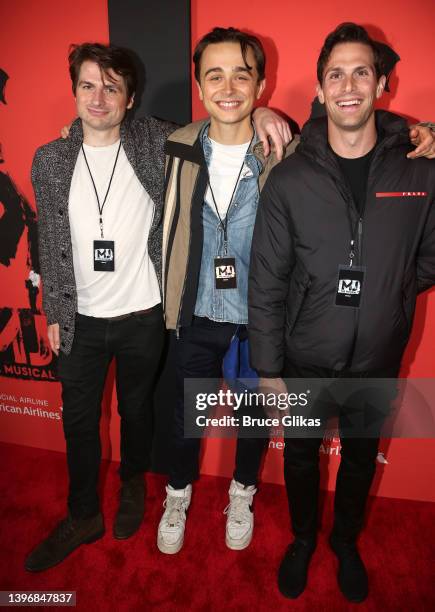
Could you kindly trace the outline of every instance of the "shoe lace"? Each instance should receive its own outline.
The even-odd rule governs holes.
[[[230,522],[233,522],[238,524],[242,524],[250,521],[251,512],[250,507],[251,497],[233,496],[230,502],[224,510],[224,514],[227,514]]]
[[[178,526],[182,520],[185,516],[186,508],[186,501],[184,497],[168,496],[164,502],[163,506],[166,510],[165,514],[167,518],[165,518],[167,525],[172,526]]]

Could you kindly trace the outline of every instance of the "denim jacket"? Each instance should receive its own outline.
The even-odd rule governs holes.
[[[232,202],[227,214],[227,231],[228,253],[224,254],[223,228],[215,210],[204,200],[202,211],[203,233],[203,246],[197,296],[194,313],[197,316],[206,317],[214,321],[241,324],[248,324],[247,291],[251,244],[259,197],[258,177],[262,169],[261,163],[253,153],[252,149],[256,142],[256,135],[245,156],[245,164]],[[237,287],[233,289],[215,289],[214,258],[223,256],[234,257],[236,262]],[[208,134],[208,125],[206,125],[200,136],[206,163],[210,166],[212,147]]]

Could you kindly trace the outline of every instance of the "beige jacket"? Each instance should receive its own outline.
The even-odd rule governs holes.
[[[202,250],[202,223],[201,212],[207,185],[208,175],[199,135],[206,121],[197,121],[177,130],[170,135],[166,143],[166,169],[165,200],[163,230],[162,265],[165,319],[167,328],[177,330],[182,326],[190,323],[195,305]],[[272,168],[278,163],[274,154],[264,158],[262,142],[257,142],[251,150],[264,167],[259,177],[259,190],[261,191]],[[300,140],[297,136],[287,147],[286,156],[293,153]]]

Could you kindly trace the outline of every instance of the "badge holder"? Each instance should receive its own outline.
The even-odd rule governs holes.
[[[353,266],[354,252],[354,241],[352,238],[350,245],[350,260],[349,265],[339,265],[335,297],[335,306],[350,307],[359,309],[364,282],[366,268],[363,266]]]
[[[93,251],[94,271],[111,272],[115,272],[115,244],[113,240],[93,240]]]
[[[365,273],[365,267],[350,266],[340,265],[338,271],[338,276],[335,299],[335,305],[340,306],[358,308],[360,307],[360,303],[364,281]]]
[[[215,285],[216,289],[233,289],[237,288],[236,265],[235,257],[218,257],[214,259],[215,275]]]

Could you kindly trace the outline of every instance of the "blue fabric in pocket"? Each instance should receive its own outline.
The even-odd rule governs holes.
[[[233,337],[228,350],[223,361],[223,376],[228,381],[233,381],[240,378],[258,379],[258,373],[250,366],[249,353],[249,346],[248,337],[240,338],[237,332]]]

